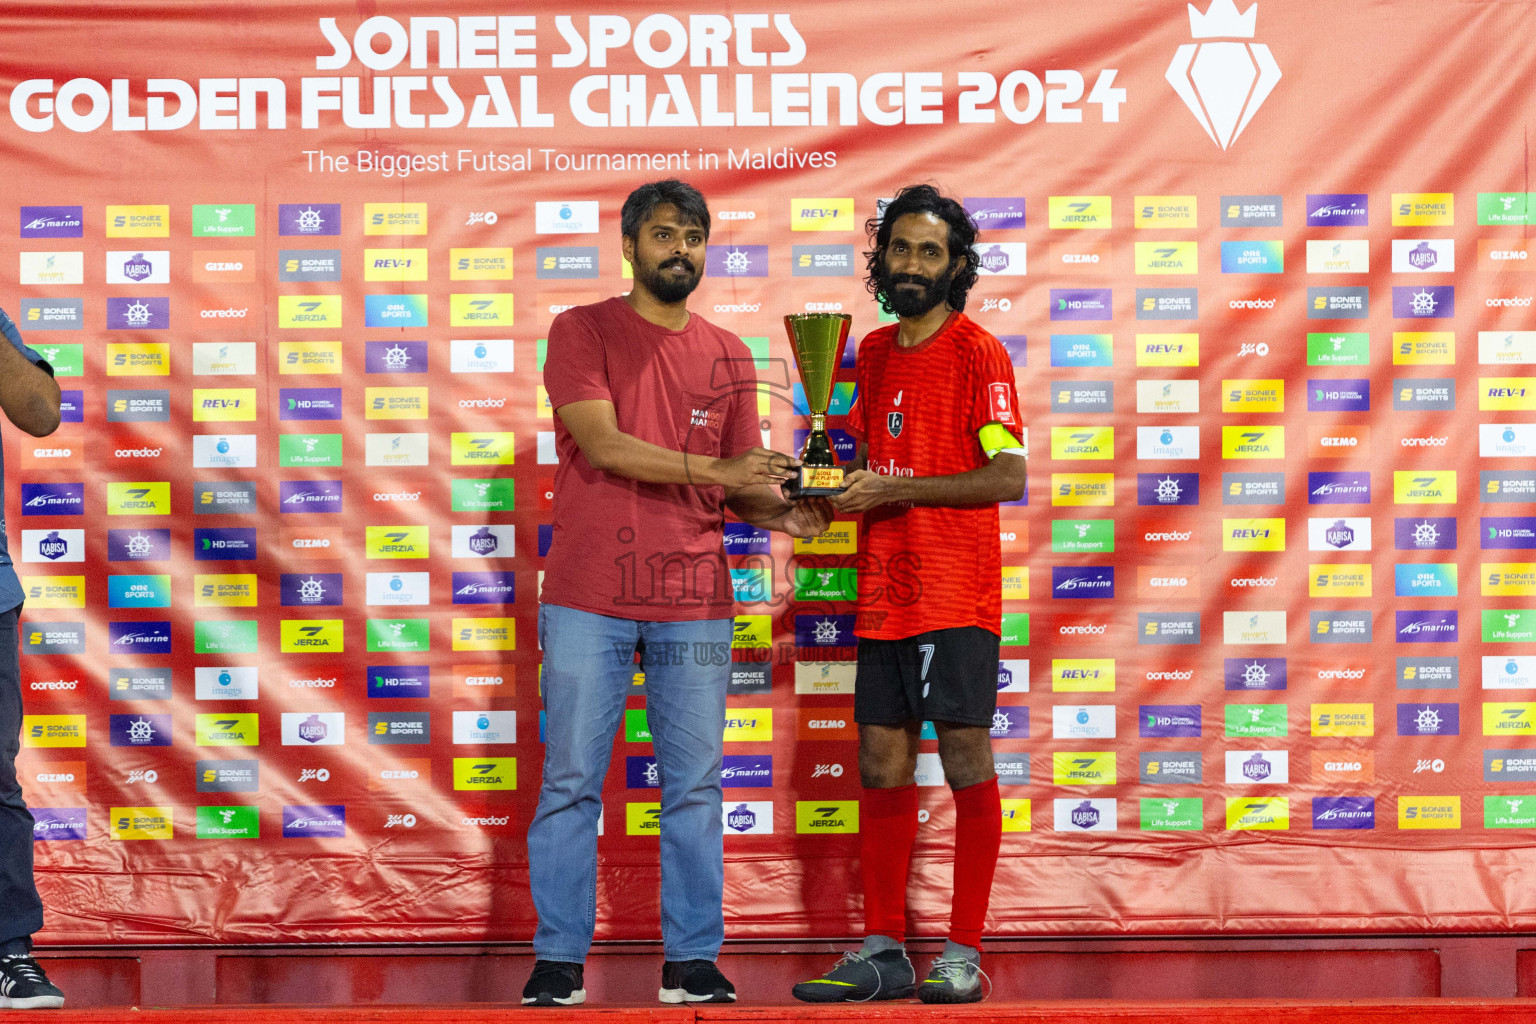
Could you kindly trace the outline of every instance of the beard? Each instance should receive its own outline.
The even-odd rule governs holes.
[[[946,300],[957,269],[953,266],[936,278],[931,279],[909,274],[893,274],[882,264],[877,282],[879,290],[895,315],[899,317],[911,317],[923,315]],[[917,289],[900,285],[918,285]]]
[[[683,301],[696,289],[702,279],[702,268],[696,268],[686,257],[678,256],[654,265],[634,266],[634,274],[636,281],[643,285],[657,300],[665,304],[671,304]],[[689,276],[679,277],[663,272],[674,266],[680,266],[689,271]]]

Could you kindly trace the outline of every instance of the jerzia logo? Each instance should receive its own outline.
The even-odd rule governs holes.
[[[1213,0],[1203,16],[1192,4],[1188,5],[1192,39],[1199,40],[1224,40],[1190,43],[1180,46],[1164,76],[1209,135],[1224,151],[1234,143],[1281,78],[1281,72],[1266,44],[1232,41],[1254,38],[1258,4],[1240,15],[1232,0]]]

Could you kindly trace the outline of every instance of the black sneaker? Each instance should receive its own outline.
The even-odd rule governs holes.
[[[794,997],[806,1002],[827,1002],[908,999],[914,994],[915,970],[903,949],[888,949],[867,956],[857,951],[846,954],[823,976],[796,985],[791,992]]]
[[[697,959],[685,961],[664,961],[661,989],[657,995],[662,1003],[720,1003],[737,1001],[734,987],[719,970],[716,964],[710,960]]]
[[[540,1006],[564,1006],[582,1004],[586,995],[583,985],[583,965],[558,961],[536,960],[531,974],[523,990],[522,1004]]]
[[[63,992],[51,983],[37,961],[29,954],[14,954],[0,958],[0,1009],[62,1008],[64,1002]]]
[[[941,956],[934,961],[929,975],[919,991],[919,998],[924,1003],[937,1003],[948,1004],[978,1002],[985,997],[981,980],[986,979],[990,988],[990,980],[978,964],[961,958],[950,959]]]

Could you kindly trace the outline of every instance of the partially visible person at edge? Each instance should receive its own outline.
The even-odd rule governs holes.
[[[43,927],[43,908],[33,875],[34,820],[26,805],[15,769],[23,720],[18,627],[24,596],[8,550],[4,526],[0,519],[0,637],[0,1009],[60,1008],[65,996],[49,979],[31,954],[33,934]],[[49,363],[37,352],[25,344],[10,316],[0,309],[0,330],[7,343],[0,345],[0,407],[12,424],[35,438],[50,435],[60,423],[60,392]],[[0,496],[4,490],[3,467],[0,463]]]
[[[916,601],[904,601],[889,588],[860,588],[854,718],[859,730],[861,875],[864,893],[865,940],[824,975],[793,987],[796,998],[814,1002],[906,998],[915,994],[928,1003],[970,1003],[984,998],[979,947],[1001,838],[1001,806],[989,737],[996,703],[1001,627],[1001,564],[997,503],[1022,498],[1026,484],[1026,455],[1012,364],[1001,342],[961,312],[977,275],[976,228],[960,203],[923,184],[900,190],[869,230],[868,287],[898,323],[868,333],[857,351],[857,398],[847,424],[861,442],[845,491],[831,501],[841,514],[864,513],[863,558],[878,567],[909,558],[922,581]],[[919,819],[915,771],[922,722],[934,722],[940,759],[956,805],[953,887],[948,942],[921,985],[904,949],[908,871]]]
[[[641,186],[628,196],[621,211],[622,250],[634,273],[631,293],[563,312],[550,325],[544,380],[555,416],[559,463],[554,483],[553,538],[546,559],[539,620],[546,755],[539,805],[528,832],[531,890],[538,918],[534,968],[522,995],[524,1005],[571,1005],[585,1001],[583,967],[595,930],[596,849],[602,786],[640,651],[648,722],[660,775],[661,924],[665,957],[659,999],[666,1003],[735,1001],[735,989],[714,964],[724,937],[721,762],[734,613],[732,587],[722,544],[724,509],[757,526],[804,538],[822,533],[833,514],[825,500],[788,502],[778,492],[799,461],[761,447],[754,360],[741,339],[688,311],[687,300],[702,278],[711,219],[703,195],[685,183],[669,179]]]

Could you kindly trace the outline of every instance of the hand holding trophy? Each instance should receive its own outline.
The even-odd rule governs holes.
[[[843,469],[837,464],[826,429],[826,415],[829,408],[834,375],[841,363],[851,324],[851,315],[838,313],[785,314],[784,322],[794,353],[811,417],[811,431],[801,458],[803,463],[784,487],[786,494],[795,499],[836,495],[843,491]]]

